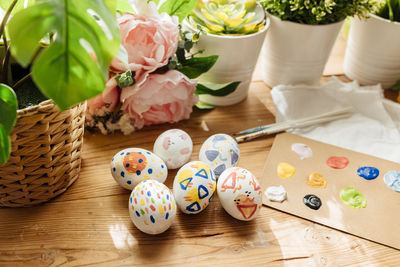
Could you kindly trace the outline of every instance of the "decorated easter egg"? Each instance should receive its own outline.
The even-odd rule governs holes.
[[[260,184],[254,175],[249,171],[243,168],[237,167],[233,167],[225,170],[220,176],[218,180],[217,187],[218,196],[222,205],[226,212],[230,214],[233,217],[239,220],[249,221],[255,218],[262,206],[262,192]]]
[[[117,153],[111,160],[111,173],[115,180],[123,187],[132,190],[140,181],[152,179],[163,183],[167,177],[168,171],[164,162],[158,156],[147,150],[139,148],[127,148]]]
[[[185,132],[179,129],[172,129],[164,132],[157,138],[154,145],[153,152],[163,159],[169,169],[176,169],[180,167],[187,162],[188,162],[193,150],[193,144],[191,139],[189,135]]]
[[[180,169],[175,177],[173,185],[173,192],[178,206],[182,212],[189,214],[197,214],[207,207],[215,191],[216,185],[216,180],[212,171],[208,165],[200,161],[193,161],[186,164]]]
[[[144,180],[137,185],[132,191],[129,201],[129,211],[131,219],[135,226],[141,231],[148,234],[159,234],[165,231],[170,227],[174,220],[176,215],[176,204],[173,195],[167,186],[155,180]]]
[[[199,157],[200,160],[208,164],[212,169],[217,178],[226,169],[237,165],[239,158],[240,151],[239,147],[237,143],[231,136],[224,134],[215,134],[207,139],[203,144],[200,150]]]

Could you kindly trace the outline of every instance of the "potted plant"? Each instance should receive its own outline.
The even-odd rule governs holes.
[[[319,81],[326,63],[336,39],[346,17],[356,15],[362,18],[375,7],[374,3],[369,0],[358,1],[336,0],[326,0],[316,1],[300,0],[294,1],[272,0],[264,0],[261,3],[269,15],[271,22],[271,29],[264,43],[262,51],[262,59],[263,75],[265,83],[272,87],[281,84],[317,84]]]
[[[200,76],[199,80],[204,82],[223,83],[234,81],[241,81],[236,91],[226,96],[220,96],[200,95],[200,101],[213,105],[225,106],[235,104],[246,98],[248,91],[253,71],[269,26],[269,21],[266,17],[263,9],[255,0],[200,0],[192,12],[188,17],[184,24],[187,28],[194,32],[201,30],[202,33],[196,47],[196,51],[202,51],[205,56],[214,54],[219,55],[219,59],[210,71]]]
[[[119,130],[125,134],[129,134],[136,130],[148,125],[167,123],[175,123],[185,119],[189,119],[193,105],[198,104],[198,95],[210,94],[223,96],[232,93],[236,88],[239,82],[232,82],[224,84],[214,84],[198,82],[196,78],[210,70],[219,59],[218,55],[201,56],[197,53],[192,53],[191,49],[195,46],[199,36],[198,32],[193,33],[182,29],[179,23],[189,14],[197,0],[167,0],[159,6],[154,2],[148,2],[144,0],[137,0],[133,2],[134,14],[128,13],[122,15],[117,19],[121,35],[121,48],[124,52],[125,57],[118,56],[113,59],[109,69],[109,79],[106,85],[106,89],[103,93],[88,101],[88,108],[86,123],[89,129],[97,129],[106,134]]]
[[[369,19],[365,20],[353,19],[350,29],[345,56],[344,61],[344,73],[350,78],[366,85],[371,85],[380,83],[384,89],[392,87],[400,78],[400,0],[386,0],[375,14],[371,14]]]
[[[120,37],[115,19],[116,2],[107,1],[108,6],[101,0],[84,1],[74,0],[60,1],[56,0],[28,1],[28,7],[24,8],[24,1],[0,1],[1,7],[6,11],[0,26],[0,35],[2,39],[0,99],[0,180],[0,207],[16,207],[34,205],[48,200],[64,192],[78,177],[81,164],[81,151],[84,127],[85,101],[103,91],[109,63],[119,48]],[[27,95],[39,95],[39,98],[23,101]],[[24,102],[31,103],[24,106]]]

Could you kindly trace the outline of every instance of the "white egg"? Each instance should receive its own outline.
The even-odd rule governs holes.
[[[239,161],[240,151],[238,144],[231,136],[224,134],[215,134],[208,138],[203,144],[200,150],[199,157],[200,161],[207,163],[212,169],[217,178],[226,169],[237,165],[238,161]]]
[[[163,182],[167,179],[168,171],[166,165],[158,156],[147,150],[139,148],[127,148],[117,153],[111,160],[111,173],[116,182],[125,188],[131,190],[141,181],[151,179]]]
[[[182,212],[189,214],[197,214],[207,207],[215,191],[216,185],[216,180],[212,171],[208,165],[200,161],[193,161],[186,164],[180,169],[175,177],[173,185],[173,192],[178,206]]]
[[[131,219],[135,226],[141,231],[148,234],[159,234],[167,230],[173,222],[176,216],[176,206],[173,194],[171,192],[165,185],[155,180],[144,180],[137,185],[133,190],[130,196],[129,203],[129,211]]]
[[[189,161],[193,148],[193,144],[191,139],[189,135],[185,132],[179,129],[172,129],[164,132],[157,138],[154,144],[153,152],[163,159],[169,169],[176,169],[180,167],[184,164]]]
[[[225,170],[220,176],[218,180],[217,187],[218,196],[222,205],[226,212],[236,219],[246,221],[254,219],[259,212],[262,206],[262,190],[260,184],[254,175],[249,171],[243,168],[237,167],[233,167]]]

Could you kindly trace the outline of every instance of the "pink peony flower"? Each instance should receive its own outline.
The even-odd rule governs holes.
[[[131,14],[127,13],[118,18],[121,36],[121,44],[126,51],[127,55],[127,64],[115,56],[111,64],[111,69],[122,72],[128,69],[137,72],[136,78],[139,80],[143,73],[149,73],[167,64],[169,60],[175,53],[177,49],[179,33],[178,26],[178,21],[176,17],[171,17],[166,14],[162,14],[158,16],[149,14],[145,15]]]
[[[101,115],[95,112],[103,107],[105,107],[105,111],[113,111],[116,105],[118,104],[120,95],[120,90],[115,79],[116,76],[113,76],[107,81],[104,92],[92,98],[87,101],[87,112],[91,115]]]
[[[198,97],[194,93],[197,82],[190,79],[177,70],[170,70],[163,74],[149,74],[144,82],[138,86],[131,87],[123,89],[123,93],[126,93],[131,96],[126,98],[121,109],[130,116],[135,127],[140,128],[146,125],[158,124],[168,122],[173,123],[184,119],[188,119],[192,111],[192,106],[198,101]]]

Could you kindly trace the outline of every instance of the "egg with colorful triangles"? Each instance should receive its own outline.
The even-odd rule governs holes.
[[[131,190],[139,183],[144,180],[150,180],[148,179],[156,180],[162,183],[166,180],[168,173],[167,167],[163,160],[153,153],[147,150],[139,148],[127,148],[115,154],[111,161],[111,173],[116,182],[124,188]]]
[[[197,214],[206,208],[210,202],[216,188],[216,179],[214,174],[209,165],[200,161],[192,161],[181,167],[175,177],[173,185],[173,191],[176,202],[181,211],[188,214]]]
[[[135,226],[141,231],[148,234],[160,234],[167,230],[172,224],[176,216],[176,204],[173,195],[167,186],[155,180],[144,180],[137,185],[132,191],[129,201],[129,211],[131,219]]]

